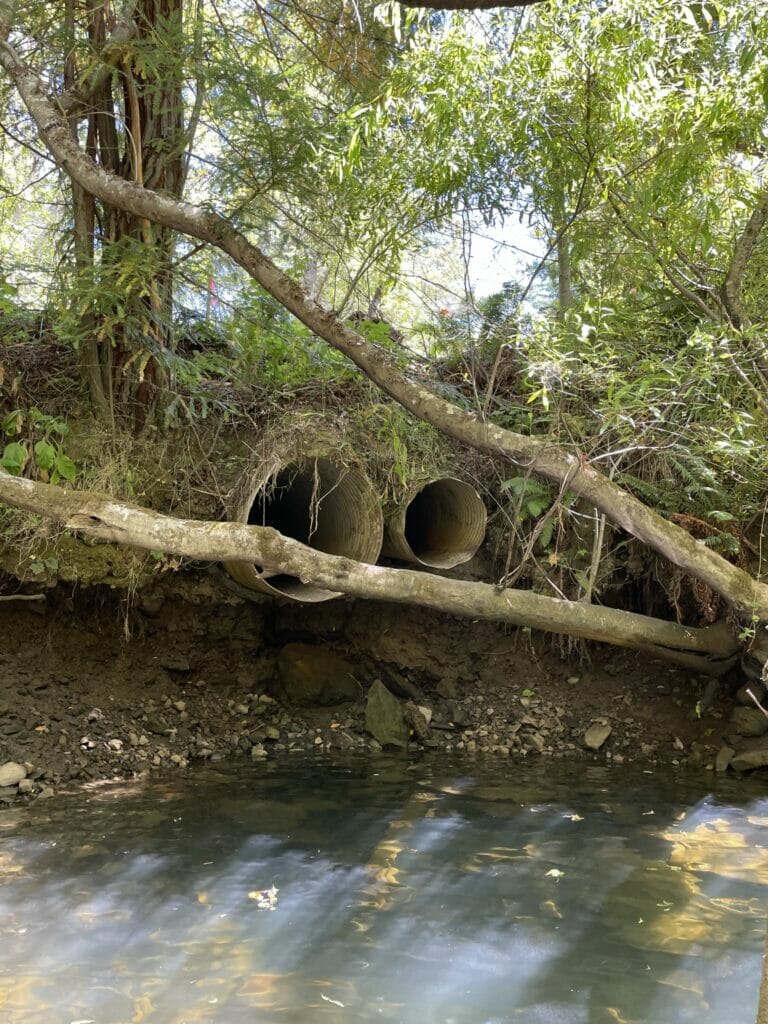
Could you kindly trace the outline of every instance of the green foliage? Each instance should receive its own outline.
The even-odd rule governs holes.
[[[33,406],[27,413],[17,409],[6,415],[0,423],[0,428],[6,437],[16,437],[27,431],[24,440],[9,442],[4,448],[0,464],[10,474],[20,476],[28,466],[32,466],[41,480],[55,484],[62,480],[73,483],[77,475],[77,467],[63,449],[62,442],[68,431],[67,423],[59,417],[46,414]]]
[[[503,481],[501,486],[514,496],[521,518],[536,519],[548,508],[552,500],[550,490],[547,485],[531,477],[516,477]]]
[[[257,385],[275,389],[294,388],[310,384],[320,384],[352,378],[354,369],[345,357],[330,348],[290,315],[283,307],[256,285],[251,284],[237,312],[223,328],[231,339],[232,353],[230,371],[237,382],[243,385]]]

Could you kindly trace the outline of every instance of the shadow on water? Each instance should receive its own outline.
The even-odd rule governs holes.
[[[211,1024],[387,1021],[418,1024],[683,1024],[753,1024],[757,999],[768,877],[768,799],[756,788],[723,784],[709,794],[704,781],[542,762],[535,766],[383,758],[337,762],[307,760],[213,768],[133,785],[98,787],[0,817],[0,1019],[6,1024],[142,1024]]]

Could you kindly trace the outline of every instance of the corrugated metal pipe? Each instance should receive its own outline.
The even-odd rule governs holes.
[[[450,477],[442,477],[422,483],[412,490],[407,502],[398,506],[385,520],[384,554],[390,558],[436,568],[449,569],[468,561],[474,556],[484,539],[487,521],[486,507],[477,491],[469,483]]]
[[[350,468],[328,456],[313,456],[282,464],[268,479],[253,483],[245,489],[229,516],[231,520],[270,527],[317,550],[372,564],[376,562],[380,554],[383,535],[383,517],[373,485],[359,468]],[[245,563],[225,563],[226,570],[239,583],[251,589],[301,602],[318,602],[340,596],[335,592],[303,583],[299,579],[283,574],[262,574],[258,566]]]

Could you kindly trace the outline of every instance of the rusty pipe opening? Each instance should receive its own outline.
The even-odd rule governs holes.
[[[466,482],[453,478],[445,477],[426,482],[413,491],[408,501],[396,509],[393,514],[387,517],[384,550],[384,554],[392,558],[436,568],[449,569],[469,560],[474,556],[484,539],[488,513],[478,492]]]
[[[231,518],[254,525],[270,527],[317,550],[373,564],[379,556],[383,535],[383,518],[373,486],[361,470],[347,467],[327,456],[317,456],[284,464],[267,480],[250,489]],[[246,563],[225,563],[227,570],[236,581],[252,589],[302,602],[320,602],[340,595],[284,574],[262,573],[257,566]]]

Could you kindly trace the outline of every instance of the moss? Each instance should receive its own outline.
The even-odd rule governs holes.
[[[31,538],[22,544],[7,543],[0,548],[0,569],[24,582],[33,582],[50,586],[62,581],[86,586],[104,584],[118,588],[139,586],[150,577],[151,570],[146,553],[118,545],[86,542],[66,533],[54,539]]]

